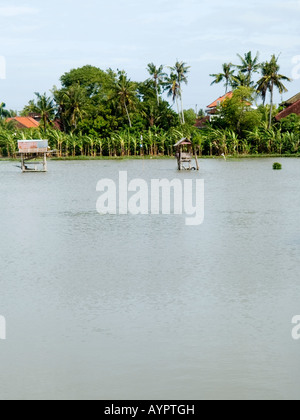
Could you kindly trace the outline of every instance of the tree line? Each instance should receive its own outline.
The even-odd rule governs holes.
[[[266,97],[268,92],[270,93],[270,100],[269,123],[268,127],[270,128],[272,124],[273,108],[273,101],[274,89],[277,88],[280,94],[288,91],[283,81],[291,82],[291,79],[279,73],[280,67],[278,62],[279,58],[272,54],[270,61],[259,63],[259,53],[257,53],[255,57],[252,57],[252,52],[250,51],[244,55],[244,57],[238,54],[241,64],[235,65],[232,63],[223,63],[223,72],[209,75],[214,78],[212,84],[223,82],[225,83],[225,94],[227,93],[229,85],[234,90],[240,87],[247,87],[252,89],[257,95],[261,97],[265,106]],[[260,78],[256,83],[252,80],[255,73],[260,73]]]
[[[298,154],[300,143],[300,116],[293,115],[277,123],[274,118],[278,111],[273,102],[273,97],[275,88],[281,93],[288,91],[283,82],[290,82],[289,78],[280,74],[279,57],[272,55],[270,61],[259,63],[259,55],[254,56],[250,52],[238,56],[240,63],[235,65],[231,63],[223,64],[221,73],[210,74],[213,78],[212,84],[224,83],[226,94],[230,88],[233,92],[232,98],[228,99],[219,105],[216,113],[211,121],[197,128],[196,123],[205,115],[204,111],[183,110],[183,90],[188,81],[189,66],[183,62],[177,61],[174,66],[166,67],[149,63],[147,67],[149,77],[143,82],[132,82],[124,70],[104,70],[88,65],[65,73],[60,79],[61,87],[53,87],[51,95],[35,93],[35,98],[21,111],[21,116],[36,115],[40,117],[40,125],[38,129],[17,130],[13,122],[6,122],[7,117],[15,115],[12,111],[7,111],[4,103],[0,105],[0,156],[15,157],[17,152],[17,139],[48,138],[51,149],[56,150],[58,157],[71,156],[104,156],[173,155],[173,144],[183,137],[189,137],[193,142],[200,155],[279,153]],[[172,105],[176,105],[176,113],[165,97],[170,97]],[[262,102],[260,106],[252,107],[260,98]],[[268,92],[270,96],[270,104],[265,104]],[[257,80],[253,81],[256,73]]]

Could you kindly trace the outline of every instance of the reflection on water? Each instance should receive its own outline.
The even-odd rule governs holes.
[[[174,161],[50,162],[48,174],[22,174],[10,163],[0,163],[1,273],[0,313],[7,319],[7,341],[0,341],[0,399],[59,398],[137,399],[300,398],[300,343],[291,339],[291,318],[300,312],[300,283],[298,277],[300,238],[299,218],[300,198],[299,186],[300,168],[298,159],[283,159],[283,172],[272,172],[272,159],[239,161],[203,160],[199,174],[177,173]],[[205,178],[205,220],[202,226],[186,227],[183,216],[103,216],[96,213],[96,185],[100,178],[118,179],[118,170],[128,170],[129,179],[141,177],[147,181],[153,178],[196,177]]]

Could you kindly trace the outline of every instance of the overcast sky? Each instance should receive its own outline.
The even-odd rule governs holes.
[[[89,64],[102,68],[125,69],[132,80],[141,81],[147,78],[146,66],[150,61],[156,64],[173,65],[177,59],[191,66],[188,85],[184,89],[183,96],[185,108],[204,108],[225,91],[222,85],[210,86],[212,80],[208,74],[220,72],[223,62],[238,62],[237,53],[243,54],[248,51],[259,52],[261,61],[268,60],[273,53],[280,54],[281,73],[290,77],[294,76],[294,81],[288,84],[289,91],[283,98],[288,98],[300,91],[300,53],[300,0],[279,1],[275,0],[216,0],[212,1],[194,0],[54,0],[50,2],[13,0],[0,1],[0,101],[6,102],[7,108],[21,110],[34,96],[34,92],[48,92],[55,85],[59,85],[60,76],[71,69]],[[4,62],[6,62],[6,78],[4,79]],[[276,101],[281,99],[277,94]]]

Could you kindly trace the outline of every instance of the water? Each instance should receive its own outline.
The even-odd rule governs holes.
[[[133,161],[49,162],[48,174],[22,174],[12,163],[0,162],[0,262],[0,315],[5,316],[7,324],[7,341],[0,341],[0,399],[299,399],[300,395],[300,342],[291,339],[292,317],[300,313],[300,287],[299,274],[300,229],[299,220],[300,198],[300,161],[296,159],[281,159],[283,171],[272,171],[272,159],[235,161],[202,160],[200,173],[176,173],[176,161]],[[183,216],[103,216],[96,213],[96,184],[100,178],[117,178],[118,170],[127,170],[129,178],[205,178],[205,222],[202,226],[186,227]]]

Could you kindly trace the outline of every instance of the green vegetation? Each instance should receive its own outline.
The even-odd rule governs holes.
[[[270,101],[271,101],[270,105],[269,122],[268,127],[270,130],[272,123],[273,101],[273,94],[275,86],[281,94],[288,91],[286,87],[283,85],[282,81],[291,81],[289,78],[278,73],[281,67],[278,64],[278,58],[273,55],[270,62],[263,63],[262,68],[262,77],[257,83],[257,90],[265,99],[266,92],[269,91],[270,93]]]
[[[282,169],[282,165],[279,163],[277,162],[273,164],[273,169],[276,170],[281,170]]]
[[[206,115],[201,109],[197,115],[193,109],[183,110],[183,90],[188,81],[189,67],[186,63],[177,61],[174,66],[165,69],[162,65],[148,64],[147,69],[150,78],[142,82],[131,81],[124,70],[104,70],[91,66],[74,69],[61,76],[61,87],[53,87],[50,94],[35,93],[35,97],[22,111],[21,116],[38,115],[40,119],[40,127],[35,129],[21,129],[6,118],[17,115],[12,111],[6,110],[5,104],[0,103],[0,157],[15,157],[17,153],[17,139],[49,138],[50,149],[55,150],[58,158],[75,158],[155,156],[173,156],[173,145],[182,137],[189,137],[201,156],[218,156],[222,155],[243,156],[271,154],[282,155],[297,155],[300,151],[300,117],[293,114],[277,123],[274,118],[278,111],[273,102],[274,88],[282,93],[288,90],[282,83],[290,80],[279,72],[278,59],[273,54],[269,62],[259,63],[259,53],[254,56],[249,52],[243,56],[238,55],[240,64],[223,64],[221,73],[212,74],[213,80],[212,84],[224,83],[226,93],[231,87],[233,95],[218,106],[214,117],[200,128],[196,128],[196,121]],[[177,107],[177,113],[165,98],[167,95]],[[254,106],[258,98],[262,98],[262,105]],[[270,104],[265,104],[268,94],[270,95]],[[257,82],[253,81],[257,74]]]

